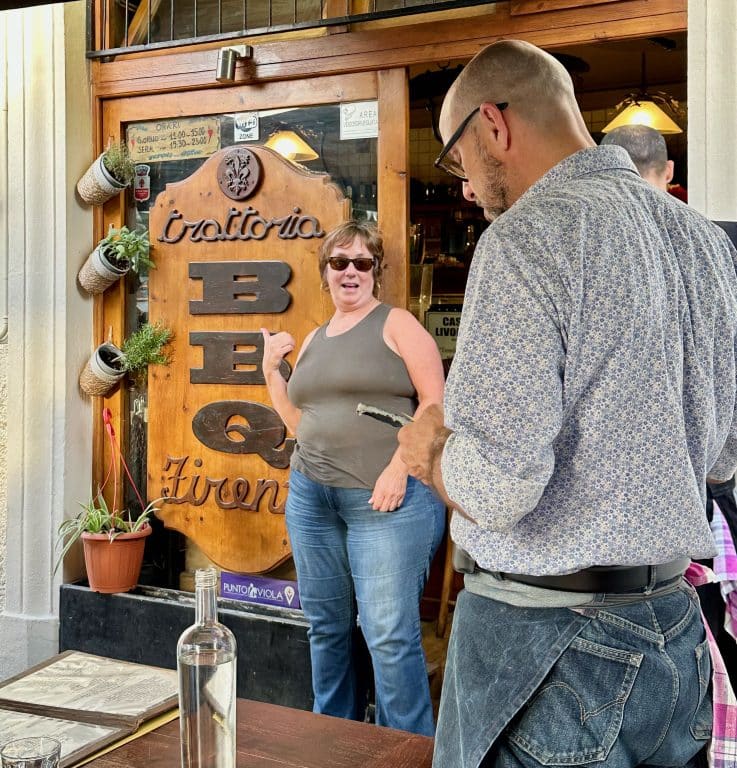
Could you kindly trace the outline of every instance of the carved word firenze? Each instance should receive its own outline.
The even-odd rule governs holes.
[[[259,479],[252,485],[247,478],[237,477],[231,481],[227,478],[211,478],[198,473],[188,475],[183,473],[190,456],[178,458],[168,456],[163,471],[168,472],[173,470],[173,473],[164,479],[174,484],[161,488],[161,495],[169,504],[190,504],[196,507],[201,506],[207,501],[211,493],[215,502],[219,508],[228,510],[237,509],[257,512],[262,498],[268,497],[268,512],[275,514],[284,514],[286,499],[278,500],[280,488],[288,488],[288,481],[281,486],[278,481],[271,479]],[[201,468],[203,461],[196,458],[193,462],[195,468]]]
[[[188,239],[192,242],[232,241],[237,240],[263,240],[271,230],[276,231],[280,239],[310,238],[323,237],[324,233],[317,218],[302,214],[300,207],[294,207],[292,212],[284,216],[267,219],[261,216],[258,210],[249,206],[243,210],[231,207],[222,223],[215,219],[206,218],[190,221],[185,220],[182,213],[175,209],[171,211],[158,240],[165,243],[173,244],[179,242],[189,233]]]

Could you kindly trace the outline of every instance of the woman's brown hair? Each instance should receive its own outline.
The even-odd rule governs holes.
[[[321,243],[318,254],[319,258],[319,269],[323,289],[327,290],[328,286],[325,277],[325,272],[328,267],[328,260],[336,247],[345,247],[351,245],[356,238],[360,239],[369,253],[375,259],[372,271],[374,280],[373,291],[374,297],[378,297],[383,271],[383,260],[384,254],[383,237],[376,227],[363,222],[351,220],[338,226],[328,233]]]

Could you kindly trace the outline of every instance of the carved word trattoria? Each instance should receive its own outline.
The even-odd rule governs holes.
[[[267,219],[261,216],[258,210],[249,206],[244,209],[230,208],[223,222],[210,218],[203,218],[191,221],[184,219],[184,215],[176,209],[171,210],[157,241],[172,244],[179,242],[189,233],[188,240],[194,243],[198,242],[263,240],[271,231],[275,231],[280,239],[291,239],[300,238],[307,239],[323,237],[325,233],[316,217],[303,214],[298,206],[293,207],[292,212],[283,216]]]
[[[168,456],[162,472],[174,472],[162,479],[169,484],[161,488],[161,495],[169,504],[189,504],[196,507],[202,506],[212,496],[214,501],[219,508],[226,510],[236,509],[257,512],[263,498],[267,499],[267,511],[273,514],[284,514],[286,498],[280,499],[280,490],[288,489],[288,481],[282,484],[273,479],[257,479],[254,484],[244,477],[236,477],[231,481],[227,478],[212,478],[200,472],[185,475],[185,467],[190,457],[186,456],[177,458]],[[194,467],[199,470],[204,462],[198,458],[193,461]]]

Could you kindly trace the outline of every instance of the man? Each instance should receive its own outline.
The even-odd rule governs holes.
[[[703,511],[706,473],[722,481],[737,469],[736,371],[737,295],[734,251],[723,232],[695,212],[644,183],[621,147],[596,147],[583,122],[567,71],[549,54],[521,41],[500,41],[478,53],[456,80],[443,103],[439,126],[446,143],[436,163],[465,181],[464,196],[479,203],[491,224],[479,240],[470,270],[456,352],[446,386],[445,411],[436,406],[399,432],[402,456],[414,475],[433,484],[455,510],[451,531],[457,546],[468,554],[464,591],[458,596],[448,654],[434,756],[435,768],[596,764],[604,768],[695,765],[711,733],[710,662],[695,594],[681,577],[690,559],[713,556],[714,543]]]
[[[600,145],[617,145],[625,149],[634,163],[643,179],[655,187],[667,192],[674,173],[674,162],[668,159],[666,143],[662,135],[652,128],[642,125],[632,125],[616,128],[604,136]],[[702,585],[697,588],[703,613],[718,644],[733,686],[737,688],[737,649],[734,638],[725,630],[725,602],[722,596],[719,582]],[[713,517],[713,499],[717,499],[718,505],[731,531],[733,540],[737,529],[737,509],[734,496],[735,479],[731,477],[726,483],[707,483],[707,518],[711,524]],[[713,568],[712,558],[703,562]]]
[[[600,145],[614,145],[621,146],[627,151],[643,179],[662,191],[668,191],[668,184],[672,181],[674,172],[674,162],[668,159],[666,143],[662,135],[652,128],[642,125],[629,125],[616,128],[604,135]]]

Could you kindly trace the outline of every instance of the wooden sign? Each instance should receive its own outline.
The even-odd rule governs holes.
[[[188,179],[168,186],[158,197],[150,216],[151,253],[156,265],[149,278],[149,320],[166,322],[174,331],[171,366],[149,369],[148,497],[166,497],[158,514],[166,526],[181,531],[194,541],[214,563],[231,572],[256,573],[267,571],[291,555],[284,518],[289,460],[295,442],[271,406],[261,370],[263,343],[260,328],[290,331],[299,345],[310,330],[327,319],[333,309],[328,295],[321,290],[317,253],[322,237],[349,216],[350,203],[325,174],[310,173],[263,147],[233,147],[214,154]],[[296,350],[282,369],[287,378]]]

